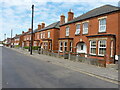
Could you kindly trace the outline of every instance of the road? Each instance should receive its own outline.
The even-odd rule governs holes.
[[[2,87],[5,88],[117,88],[118,86],[118,85],[102,80],[98,79],[94,77],[89,76],[85,74],[79,73],[81,72],[74,71],[70,69],[68,69],[64,67],[52,64],[48,62],[41,60],[42,58],[41,56],[40,59],[33,58],[29,56],[27,56],[23,54],[19,53],[8,48],[3,47],[2,50]]]

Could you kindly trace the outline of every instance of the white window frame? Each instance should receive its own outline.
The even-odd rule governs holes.
[[[68,25],[66,28],[66,36],[69,36],[69,29],[70,29]]]
[[[43,37],[43,33],[41,33],[41,40]]]
[[[96,55],[96,53],[92,53],[91,50],[92,48],[96,49],[97,45],[97,42],[95,40],[91,40],[90,43],[90,54],[92,55]],[[96,46],[91,46],[92,44],[92,42],[96,42]]]
[[[63,52],[63,43],[64,42],[59,42],[59,51],[62,52]],[[62,43],[62,45],[60,44]],[[61,49],[62,47],[62,51]]]
[[[107,45],[107,41],[105,40],[99,40],[98,43],[98,55],[100,56],[104,56],[104,54],[100,54],[99,49],[101,48],[105,48],[106,50]],[[100,47],[100,41],[105,41],[105,45],[106,43],[105,47]]]
[[[48,38],[50,38],[50,33],[52,32],[48,31]]]
[[[80,25],[81,24],[76,24],[76,27],[75,35],[79,35],[80,33]],[[77,28],[78,25],[79,25],[79,28]]]
[[[88,22],[84,22],[83,25],[83,34],[88,34],[88,30],[89,24]],[[85,27],[85,24],[87,24],[87,27]]]
[[[109,56],[113,57],[113,53],[114,47],[114,41],[111,41],[111,55]]]
[[[37,39],[39,39],[39,32],[37,35]]]
[[[43,34],[43,38],[45,38],[45,31]]]
[[[105,25],[102,25],[101,22],[103,20],[105,20],[105,22],[106,22],[106,20],[106,18],[102,18],[102,19],[99,19],[99,32],[106,32],[106,27],[106,23],[105,24]],[[105,27],[102,31],[101,28],[101,27]]]

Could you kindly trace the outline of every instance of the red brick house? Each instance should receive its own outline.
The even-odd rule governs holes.
[[[22,32],[21,39],[21,46],[23,47],[28,46],[29,47],[30,46],[31,36],[31,29],[29,28],[30,29],[26,32]]]
[[[114,63],[115,58],[118,59],[118,55],[120,55],[120,8],[118,7],[113,6],[109,5],[106,5],[99,7],[92,10],[76,18],[74,18],[74,13],[71,11],[68,12],[68,20],[65,24],[65,16],[63,15],[60,16],[60,27],[59,46],[59,50],[62,54],[64,52],[62,51],[67,51],[76,52],[86,57],[102,59],[106,56],[107,63]]]
[[[17,35],[14,37],[14,46],[19,45],[20,45],[20,36],[22,35],[18,34],[20,35],[15,34]]]
[[[34,32],[35,34],[35,38],[34,45],[37,45],[44,49],[49,50],[58,50],[58,45],[59,31],[59,22],[60,24],[59,20],[58,22],[53,23],[45,27],[45,25],[43,22],[42,25],[38,25],[38,29]]]

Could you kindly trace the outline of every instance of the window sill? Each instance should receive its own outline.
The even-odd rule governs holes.
[[[104,55],[96,55],[99,57],[104,57]]]
[[[75,34],[75,36],[80,36],[80,34]]]
[[[108,33],[105,31],[103,32],[98,32],[98,34],[103,33]]]
[[[91,53],[88,55],[92,56],[96,56],[96,54],[91,54]]]
[[[88,35],[88,33],[84,33],[86,34],[81,34],[84,35]]]

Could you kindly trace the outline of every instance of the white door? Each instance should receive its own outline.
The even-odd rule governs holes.
[[[85,43],[78,43],[77,46],[77,53],[87,53],[87,48]]]

